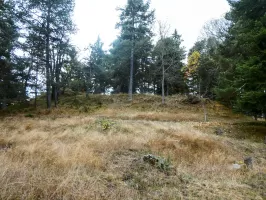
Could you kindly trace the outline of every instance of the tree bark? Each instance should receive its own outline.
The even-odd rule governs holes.
[[[24,88],[24,94],[26,98],[27,95],[27,91],[28,81],[30,77],[31,72],[33,68],[33,56],[31,56],[31,63],[29,69],[29,70],[25,79]]]
[[[37,107],[37,94],[38,80],[38,75],[39,67],[39,63],[37,63],[36,73],[35,86],[35,97],[34,104],[35,110]]]
[[[51,8],[49,4],[48,6],[48,11],[46,21],[47,19],[46,30],[46,63],[46,88],[47,94],[46,92],[47,104],[47,108],[50,109],[51,107],[51,83],[50,60],[50,20]]]
[[[164,88],[165,78],[165,72],[164,63],[162,66],[163,73],[161,74],[163,74],[162,81],[162,104],[165,104],[165,92]]]
[[[135,40],[134,33],[135,35],[134,27],[135,23],[134,21],[134,17],[133,15],[132,26],[132,36],[131,41],[132,39],[131,44],[131,51],[130,66],[130,74],[129,89],[129,101],[132,101],[133,99],[133,81],[134,65],[134,38]]]
[[[199,80],[198,89],[199,95],[200,98],[201,96],[201,79],[198,74]]]
[[[208,114],[205,103],[207,102],[204,100],[203,99],[203,103],[202,106],[203,104],[204,114],[204,121],[207,122],[208,120]]]
[[[59,96],[59,86],[60,78],[61,66],[62,64],[60,51],[56,52],[60,55],[57,55],[57,61],[55,67],[55,78],[54,91],[54,95],[55,107],[57,107]]]
[[[167,81],[166,83],[166,95],[168,98],[169,94],[169,85]]]

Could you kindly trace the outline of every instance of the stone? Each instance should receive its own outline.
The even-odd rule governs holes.
[[[247,168],[252,169],[253,167],[253,161],[252,157],[248,157],[244,159],[244,163],[246,164]]]
[[[224,131],[222,128],[217,128],[215,131],[216,134],[219,135],[223,135]]]
[[[159,162],[159,160],[156,156],[149,154],[144,156],[143,157],[143,161],[146,162],[150,163],[150,164],[154,165]]]
[[[241,165],[237,164],[233,164],[232,168],[233,166],[233,169],[240,169],[241,167]]]
[[[159,169],[163,171],[167,171],[171,168],[169,160],[167,160],[163,158],[150,154],[143,156],[143,161],[148,163],[153,166],[155,166]]]

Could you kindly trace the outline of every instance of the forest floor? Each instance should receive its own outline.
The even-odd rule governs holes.
[[[229,199],[266,199],[266,145],[264,139],[266,132],[266,123],[253,121],[252,118],[233,113],[228,109],[215,102],[209,102],[207,106],[208,114],[208,122],[204,122],[203,108],[201,104],[192,105],[184,102],[185,97],[179,96],[174,96],[166,98],[166,105],[161,105],[160,96],[135,95],[133,103],[128,103],[126,95],[102,96],[88,96],[80,95],[64,97],[60,100],[59,108],[48,111],[44,109],[26,109],[22,112],[5,114],[0,119],[0,199],[113,199]],[[253,169],[247,168],[243,162],[246,157],[252,157],[253,163]],[[233,164],[239,164],[240,169],[234,169]],[[220,130],[221,136],[215,133]]]

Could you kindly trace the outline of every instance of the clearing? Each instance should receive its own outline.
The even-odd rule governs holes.
[[[161,105],[159,96],[135,95],[133,103],[127,102],[127,95],[100,96],[96,95],[85,98],[83,94],[75,97],[71,96],[64,96],[60,102],[60,108],[49,111],[42,109],[35,110],[30,108],[15,114],[6,114],[1,117],[0,126],[0,199],[122,199],[247,199],[266,199],[266,145],[264,139],[266,132],[266,122],[255,122],[250,117],[234,114],[229,110],[216,102],[210,102],[207,106],[209,114],[208,122],[204,122],[203,108],[200,104],[192,105],[184,102],[185,97],[179,96],[166,97],[166,105]],[[249,169],[242,163],[246,157],[253,157],[253,168]],[[144,161],[143,157],[150,154],[156,156],[155,161]],[[233,169],[233,163],[239,164],[241,169]],[[214,133],[220,129],[221,135]]]

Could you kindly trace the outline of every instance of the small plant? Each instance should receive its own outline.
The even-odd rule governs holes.
[[[193,182],[193,178],[191,174],[183,173],[179,175],[179,178],[182,183],[187,184],[191,182],[192,180]]]
[[[107,119],[100,119],[98,122],[100,126],[103,131],[109,130],[115,123]]]
[[[162,171],[167,171],[169,170],[171,165],[169,157],[168,159],[167,159],[157,156],[150,154],[143,156],[143,161],[148,163],[154,166],[155,166]]]
[[[25,117],[29,118],[33,118],[35,116],[33,114],[29,113],[24,115],[26,116]]]

